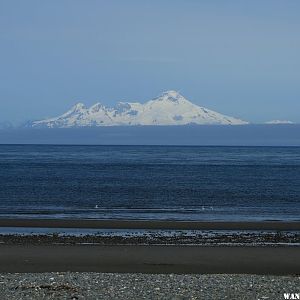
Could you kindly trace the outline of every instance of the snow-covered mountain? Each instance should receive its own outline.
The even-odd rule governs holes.
[[[237,125],[248,124],[245,121],[224,115],[196,105],[189,101],[176,91],[166,91],[159,96],[143,104],[136,102],[131,103],[123,102],[119,102],[115,107],[111,108],[98,103],[88,108],[82,103],[78,103],[67,112],[60,116],[32,122],[27,126],[34,127],[62,128],[92,126],[110,126],[133,125],[175,125],[198,124],[210,124]]]
[[[271,120],[273,121],[269,121],[264,124],[276,124],[274,125],[279,124],[295,124],[291,121],[285,120]]]

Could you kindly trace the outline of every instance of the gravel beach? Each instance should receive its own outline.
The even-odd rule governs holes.
[[[284,299],[284,293],[297,293],[300,289],[300,276],[268,276],[246,275],[188,275],[158,274],[154,275],[148,274],[123,274],[101,273],[41,273],[37,274],[29,273],[24,274],[1,274],[0,279],[0,298],[4,300],[23,299],[206,299],[204,300],[213,299],[271,299]]]
[[[67,232],[62,228],[51,233],[50,228],[45,228],[45,232],[38,227],[34,230],[26,227],[18,229],[7,226],[0,235],[0,300],[29,299],[203,299],[280,299],[284,299],[284,293],[300,293],[300,285],[299,232],[297,223],[280,224],[281,228],[276,228],[270,223],[264,223],[260,230],[248,230],[254,224],[244,224],[244,230],[190,230],[126,231],[100,231],[92,234],[79,230]],[[230,228],[237,224],[224,224]]]

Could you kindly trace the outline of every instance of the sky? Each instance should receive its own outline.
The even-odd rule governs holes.
[[[31,0],[0,0],[0,121],[10,121],[16,124],[61,114],[79,101],[89,106],[97,102],[111,106],[120,101],[135,101],[144,102],[155,97],[165,90],[176,90],[196,104],[255,123],[278,119],[300,122],[300,0],[225,0],[150,0],[112,0],[53,0],[49,1]]]

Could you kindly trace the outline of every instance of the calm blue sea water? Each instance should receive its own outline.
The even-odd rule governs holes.
[[[38,217],[61,218],[111,218],[203,220],[300,220],[300,147],[180,147],[158,146],[94,146],[0,145],[0,217],[23,217],[34,218]]]

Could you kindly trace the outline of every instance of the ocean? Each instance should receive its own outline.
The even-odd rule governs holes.
[[[0,218],[67,218],[98,219],[145,219],[222,221],[270,220],[287,221],[300,220],[300,147],[221,147],[189,146],[76,146],[46,145],[0,145]]]

